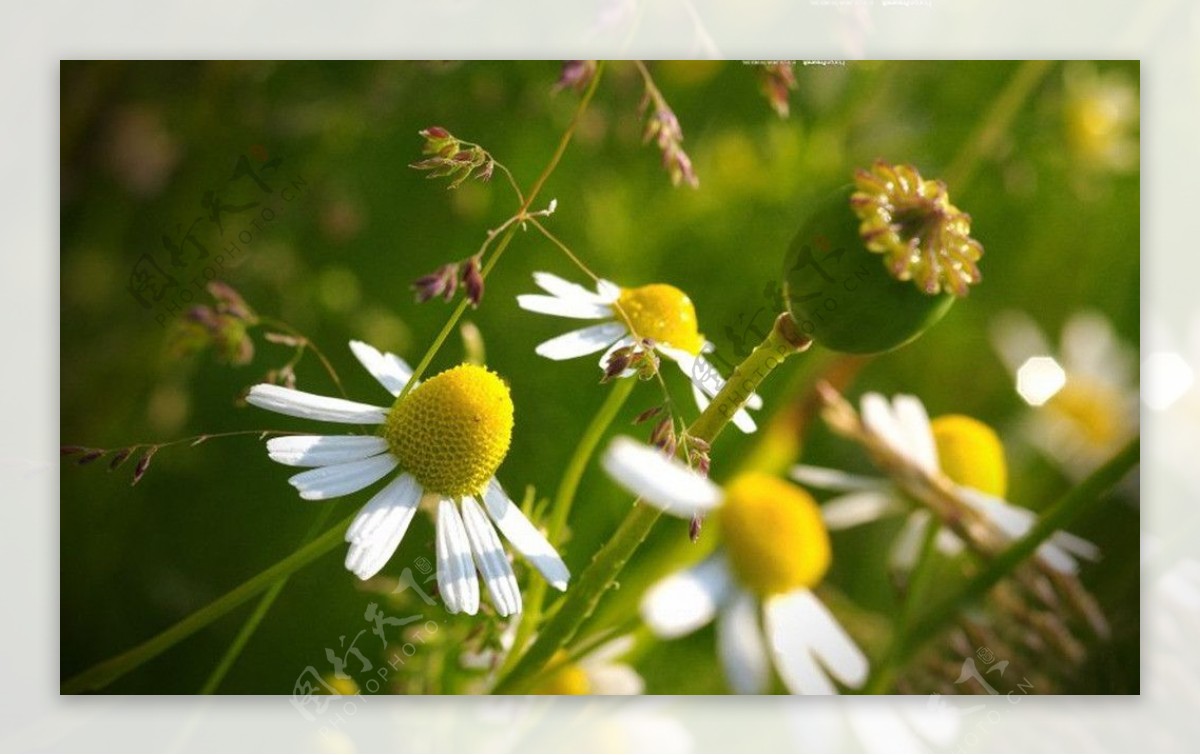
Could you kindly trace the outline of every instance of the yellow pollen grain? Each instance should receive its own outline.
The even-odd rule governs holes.
[[[694,305],[688,296],[678,288],[667,284],[651,284],[645,286],[622,290],[617,300],[617,314],[634,333],[643,338],[649,338],[695,355],[699,355],[705,340],[698,330],[698,321]]]
[[[985,423],[964,415],[945,415],[932,420],[931,425],[936,445],[940,467],[944,474],[956,483],[1002,499],[1007,489],[1007,472],[1004,448],[997,434]]]
[[[420,385],[394,404],[388,414],[383,434],[403,470],[413,475],[426,491],[453,497],[479,494],[503,461],[510,445],[514,419],[514,409],[508,387],[500,377],[483,367],[465,364],[439,374]]]
[[[772,476],[759,473],[748,473],[735,478],[726,488],[726,498],[716,514],[731,566],[740,583],[761,597],[816,586],[827,572],[831,559],[830,541],[817,502],[801,488]]]

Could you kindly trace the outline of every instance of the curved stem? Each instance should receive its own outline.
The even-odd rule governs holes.
[[[227,674],[290,579],[291,574],[287,574],[277,580],[260,599],[253,612],[247,619],[213,671],[200,689],[199,694],[214,694]],[[325,524],[333,510],[333,506],[325,506],[301,539],[301,545],[305,544],[318,533]]]
[[[63,682],[60,690],[62,694],[74,694],[101,689],[136,668],[154,658],[223,616],[278,580],[302,568],[342,543],[343,533],[354,518],[352,514],[304,546],[257,575],[171,627],[128,651],[98,664]]]
[[[657,508],[635,503],[633,509],[620,524],[616,532],[596,554],[528,650],[499,681],[493,692],[504,694],[525,692],[558,650],[569,643],[579,628],[589,617],[628,561],[648,535],[661,514]],[[785,314],[779,317],[767,338],[736,369],[709,406],[688,429],[689,436],[711,443],[768,374],[789,356],[807,348],[812,343],[799,334],[791,317]]]
[[[562,475],[553,503],[553,510],[547,528],[547,538],[557,548],[561,546],[561,537],[581,479],[601,439],[627,400],[638,381],[632,377],[617,381],[581,437]],[[525,607],[508,659],[502,673],[506,672],[516,660],[539,622],[547,590],[547,583],[543,580],[536,580],[530,588]]]
[[[343,397],[348,398],[347,394],[334,367],[324,354],[314,342],[294,327],[281,320],[261,317],[257,319],[260,324],[286,331],[290,335],[300,340],[306,349],[310,349],[317,357]]]

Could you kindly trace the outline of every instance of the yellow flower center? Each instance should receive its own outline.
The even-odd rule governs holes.
[[[509,449],[514,421],[514,409],[508,387],[498,376],[483,367],[465,364],[441,373],[420,385],[394,404],[388,414],[383,434],[402,469],[413,475],[426,491],[453,497],[480,493],[498,468]]]
[[[591,685],[586,673],[579,665],[571,663],[565,663],[550,675],[544,677],[532,690],[532,694],[549,695],[587,695],[591,693]],[[568,658],[566,651],[560,650],[551,658],[551,666]]]
[[[1006,495],[1007,479],[1006,459],[1003,446],[997,434],[986,424],[965,415],[947,415],[934,419],[931,423],[941,470],[955,483],[1001,498]]]
[[[1061,390],[1045,404],[1046,409],[1054,412],[1072,423],[1092,447],[1103,449],[1120,441],[1123,422],[1117,408],[1121,405],[1117,393],[1103,384],[1072,377]]]
[[[678,288],[665,284],[652,284],[645,286],[622,290],[616,302],[617,315],[640,337],[649,338],[695,355],[699,354],[704,344],[704,338],[699,332],[695,308],[689,297]]]
[[[831,558],[830,541],[817,504],[803,489],[772,476],[759,473],[748,473],[735,478],[726,488],[726,498],[717,511],[718,522],[732,569],[743,586],[761,596],[783,593],[799,588],[816,586],[827,571]]]

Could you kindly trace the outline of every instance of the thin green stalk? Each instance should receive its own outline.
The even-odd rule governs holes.
[[[548,540],[557,547],[561,545],[561,537],[581,479],[601,439],[624,405],[638,381],[632,377],[617,381],[584,432],[571,457],[560,480],[553,504],[553,509],[547,529]],[[524,647],[539,622],[547,589],[547,583],[543,580],[536,580],[531,587],[525,602],[525,606],[508,661],[502,672],[506,671],[519,655],[520,649]]]
[[[525,692],[558,650],[566,646],[594,610],[628,561],[648,535],[661,514],[656,507],[636,503],[605,545],[598,551],[529,648],[497,684],[494,691],[500,695]],[[793,320],[786,314],[779,317],[767,338],[738,366],[710,405],[688,429],[689,436],[711,443],[764,378],[789,356],[806,348],[811,342],[799,334]]]
[[[252,613],[247,619],[213,671],[200,689],[199,694],[211,694],[215,693],[266,615],[287,584],[292,575],[288,574],[277,580],[264,594]],[[301,546],[311,540],[327,522],[331,514],[334,510],[334,506],[324,506],[300,541]]]
[[[544,185],[557,166],[565,152],[597,88],[603,69],[603,63],[599,63],[590,85],[581,98],[574,114],[549,161],[537,179],[522,205],[514,217],[519,220],[525,218]],[[431,346],[416,367],[412,378],[404,388],[398,398],[403,398],[424,373],[469,306],[469,302],[464,298],[456,306],[451,315]],[[510,221],[495,251],[481,269],[481,275],[485,279],[498,261],[513,237],[519,223]]]
[[[962,607],[982,599],[993,586],[1034,553],[1038,547],[1056,531],[1068,528],[1071,523],[1084,516],[1103,502],[1103,496],[1139,463],[1140,438],[1135,438],[1107,462],[1048,508],[1029,531],[994,558],[978,573],[953,594],[932,608],[915,622],[897,653],[897,661],[907,661],[924,642],[937,635],[944,626],[955,618]]]
[[[1020,111],[1027,98],[1053,65],[1051,61],[1031,60],[1023,62],[998,96],[993,99],[991,106],[950,166],[946,170],[943,177],[951,190],[961,193],[974,174],[981,160],[993,151]]]
[[[101,689],[222,617],[283,577],[291,574],[332,550],[342,542],[344,532],[354,518],[352,514],[322,534],[322,535],[206,606],[166,630],[124,653],[102,662],[62,683],[61,694],[74,694]]]

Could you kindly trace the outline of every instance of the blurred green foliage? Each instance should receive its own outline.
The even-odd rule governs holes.
[[[444,263],[468,257],[518,207],[502,177],[449,191],[406,166],[420,157],[419,129],[438,124],[492,152],[527,190],[549,159],[579,98],[572,90],[553,92],[559,63],[67,62],[61,68],[61,442],[116,449],[134,442],[249,428],[312,428],[238,404],[240,393],[291,357],[291,349],[257,339],[255,360],[239,368],[170,350],[167,329],[128,290],[131,269],[146,252],[166,264],[163,240],[205,214],[205,193],[225,186],[240,156],[279,162],[267,183],[301,180],[304,186],[222,274],[259,313],[286,321],[310,337],[332,360],[352,398],[379,403],[386,398],[345,347],[355,337],[417,362],[451,310],[443,301],[415,305],[409,283]],[[1018,66],[1004,62],[849,63],[843,66],[797,66],[790,119],[780,119],[760,92],[755,67],[737,63],[663,63],[649,66],[680,121],[701,186],[672,188],[654,145],[642,145],[642,81],[631,64],[611,63],[574,140],[534,208],[559,200],[548,226],[600,275],[629,285],[668,281],[691,294],[705,334],[730,358],[751,317],[764,328],[774,314],[764,291],[778,278],[786,246],[812,202],[877,158],[914,164],[927,176],[941,176],[973,134]],[[1016,428],[1024,407],[987,339],[987,325],[1004,309],[1025,309],[1052,335],[1080,308],[1097,308],[1135,348],[1139,329],[1139,185],[1137,169],[1111,169],[1070,139],[1064,66],[1055,65],[964,186],[949,186],[952,201],[972,215],[974,235],[984,243],[983,283],[916,344],[870,362],[849,391],[915,392],[935,414],[961,411],[1000,429],[1011,457],[1011,499],[1040,509],[1070,485],[1059,470],[1034,453]],[[132,463],[112,474],[64,461],[61,482],[61,674],[65,678],[160,631],[289,553],[325,505],[343,517],[366,500],[365,493],[329,503],[301,502],[255,436],[163,449],[137,487],[128,485]],[[578,281],[583,277],[549,242],[531,230],[519,234],[490,278],[482,306],[467,316],[483,334],[489,365],[510,381],[518,416],[512,449],[498,476],[515,496],[528,485],[549,496],[578,436],[605,395],[594,358],[555,364],[534,355],[533,346],[573,325],[517,309],[515,295],[532,291],[531,271],[548,270]],[[377,597],[358,589],[338,550],[294,576],[221,689],[230,693],[287,693],[306,666],[329,669],[324,653],[364,628],[364,606]],[[1138,558],[1136,489],[1076,530],[1101,546],[1106,558],[1083,574],[1113,623],[1113,640],[1099,645],[1065,691],[1129,694],[1138,690]],[[881,560],[898,521],[836,534],[830,585],[873,621],[885,621],[896,606]],[[197,690],[251,608],[247,605],[111,687],[112,692],[187,693]],[[725,691],[709,628],[681,641],[642,647],[638,664],[651,692],[712,693]],[[583,479],[564,556],[576,574],[612,532],[630,502],[593,464]],[[632,565],[611,603],[627,606],[687,534],[687,523],[663,522]],[[806,461],[871,473],[863,453],[816,423],[805,446]],[[714,446],[713,477],[725,477],[754,440],[729,429]],[[432,553],[432,526],[419,516],[387,572]],[[334,387],[310,354],[297,365],[299,388],[334,395]],[[766,418],[783,401],[790,374],[806,368],[802,356],[765,384]],[[628,419],[662,399],[650,384],[638,388],[612,432],[629,432]],[[432,363],[435,372],[464,358],[457,333]],[[440,617],[449,637],[464,637],[477,619]],[[1096,69],[1138,81],[1137,63],[1104,63]],[[221,202],[248,203],[254,187],[242,180]],[[668,385],[690,411],[682,375],[665,369]],[[203,222],[212,251],[223,246]],[[230,213],[230,236],[245,216]]]

